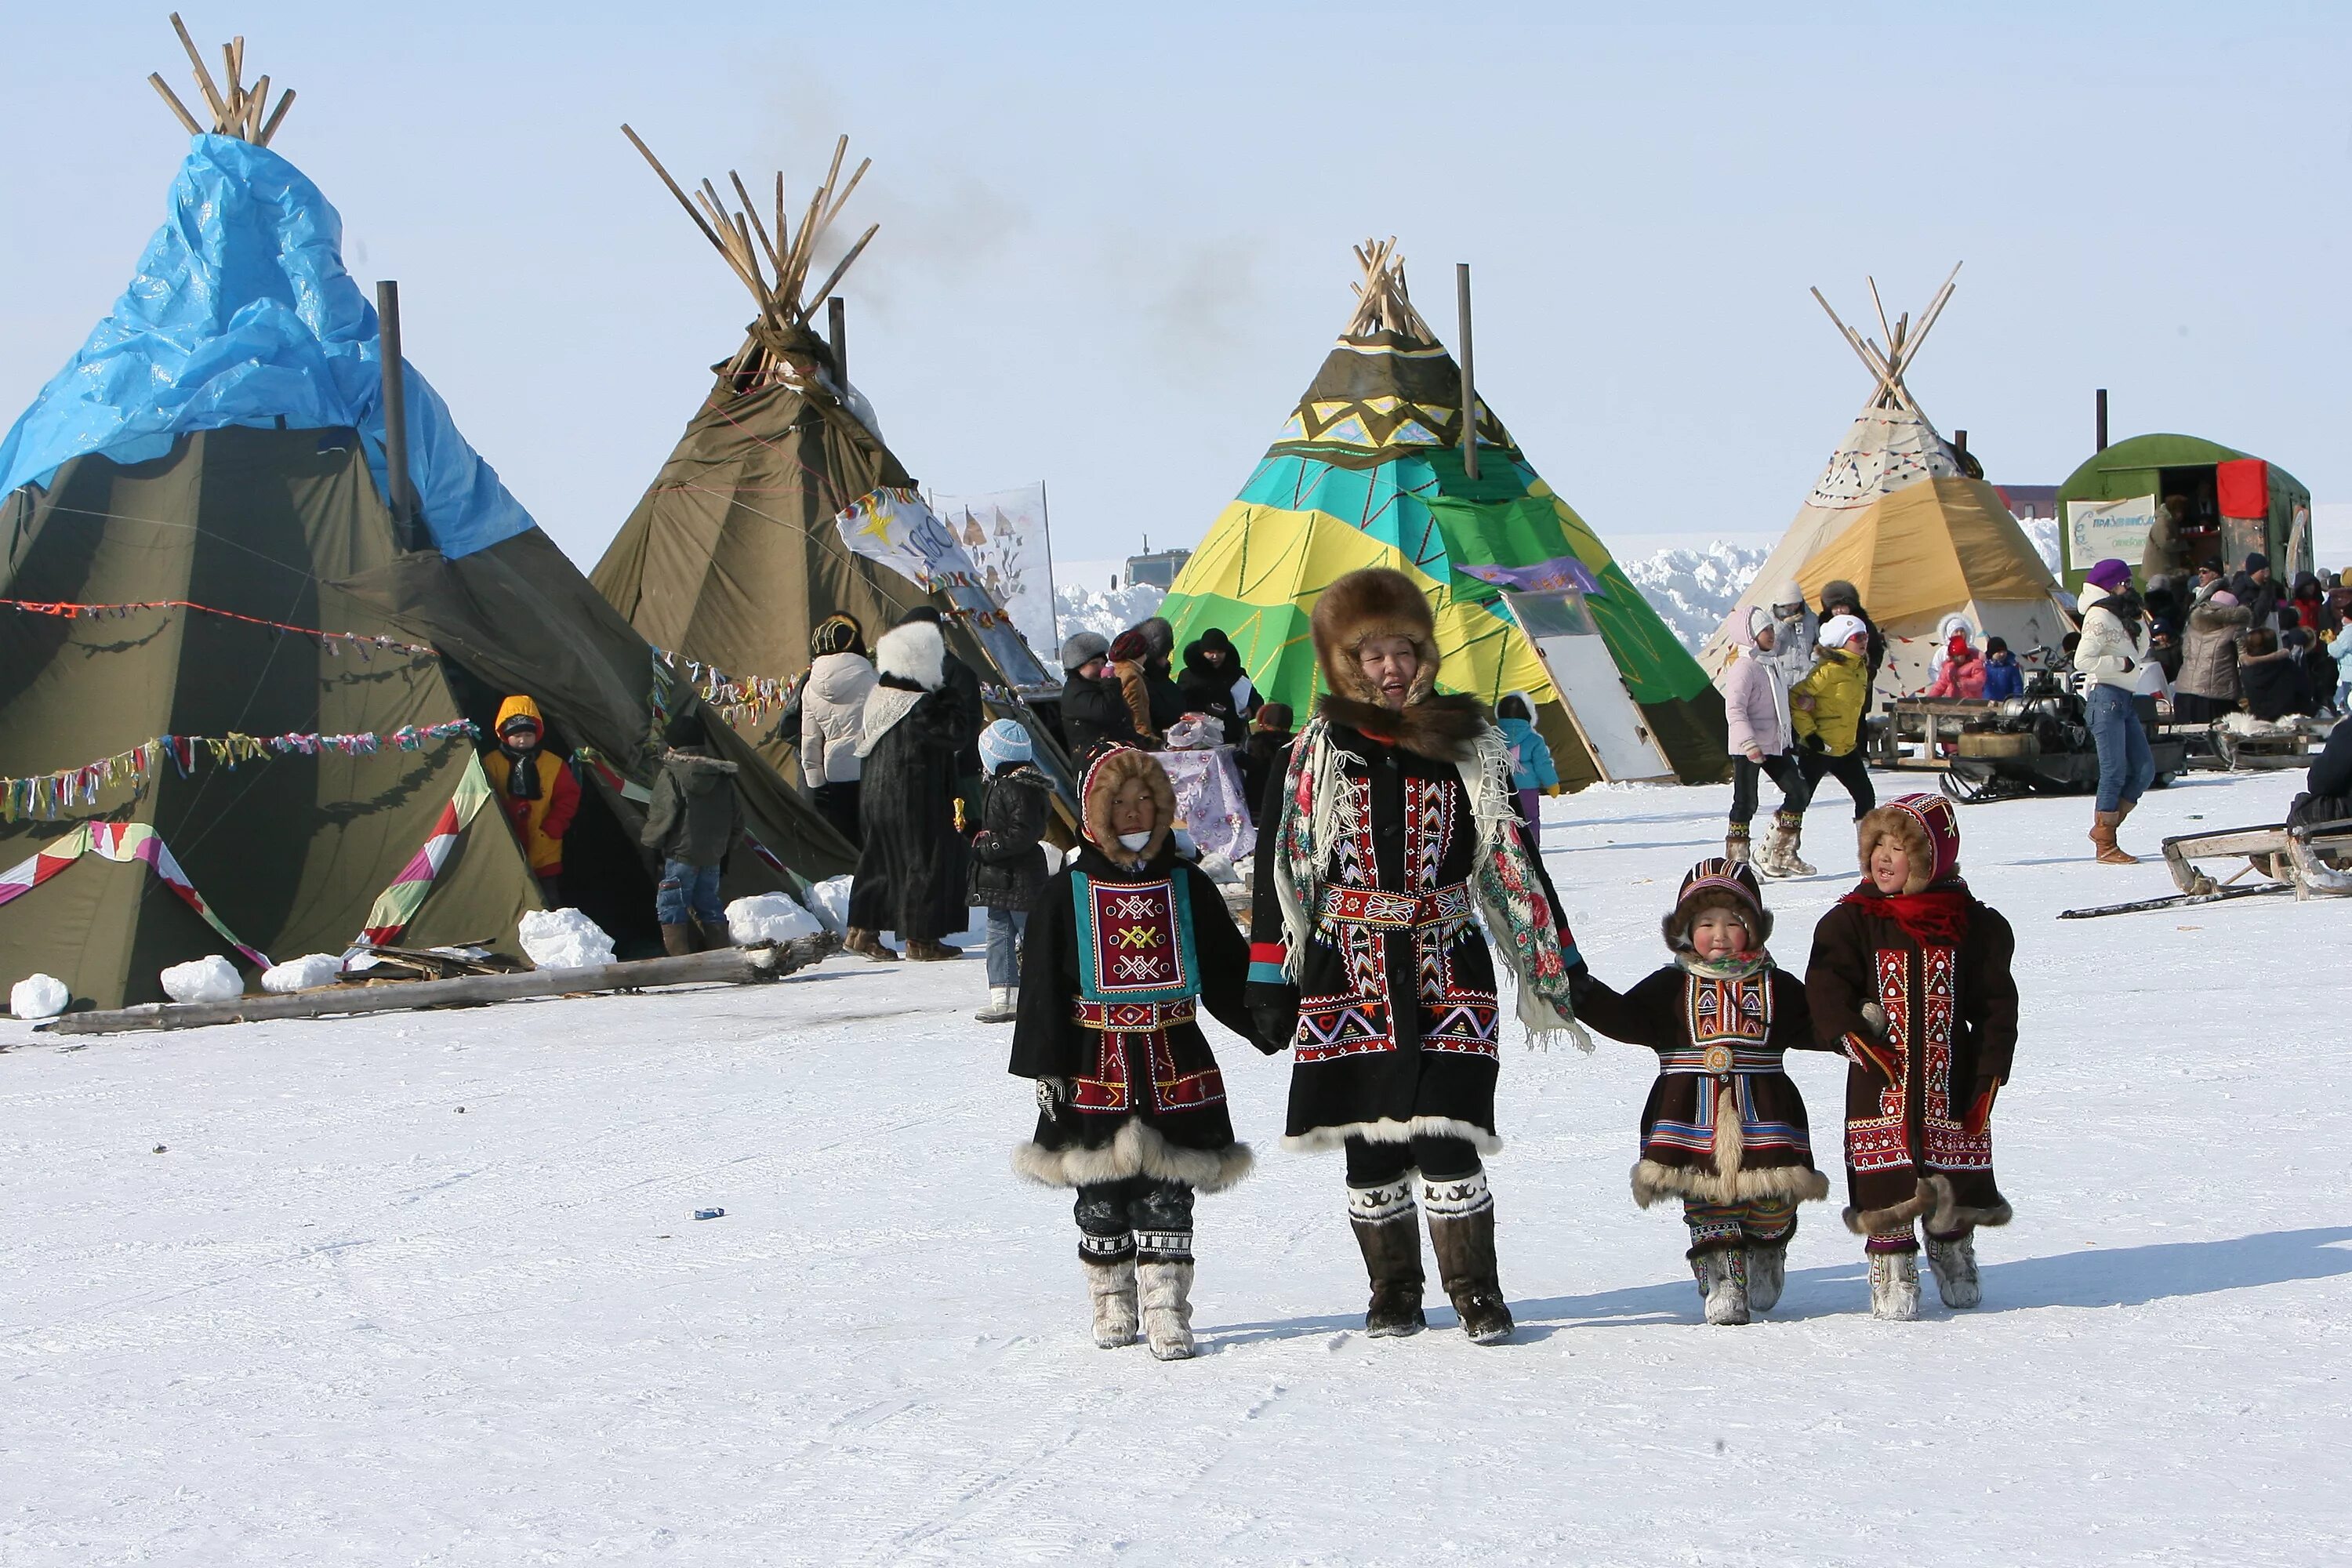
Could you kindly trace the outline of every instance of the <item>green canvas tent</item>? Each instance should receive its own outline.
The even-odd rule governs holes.
[[[1723,703],[1703,671],[1622,571],[1596,533],[1538,474],[1483,399],[1476,422],[1479,475],[1469,476],[1462,451],[1462,375],[1454,360],[1412,305],[1392,239],[1357,249],[1365,275],[1355,313],[1264,459],[1180,574],[1164,608],[1181,645],[1213,626],[1231,635],[1258,689],[1306,715],[1319,684],[1307,628],[1314,600],[1336,574],[1362,565],[1388,565],[1413,576],[1430,598],[1445,663],[1440,684],[1494,702],[1515,689],[1528,692],[1563,780],[1573,787],[1613,778],[1719,779],[1728,773]]]
[[[2158,505],[2176,494],[2189,500],[2189,529],[2180,542],[2181,563],[2189,568],[2214,559],[2234,572],[2251,551],[2268,554],[2284,582],[2314,565],[2309,490],[2280,466],[2210,440],[2175,434],[2149,434],[2112,444],[2083,463],[2058,489],[2063,582],[2069,590],[2079,593],[2084,571],[2102,558],[2120,557],[2140,574],[2147,529]]]
[[[408,367],[407,479],[422,514],[398,526],[387,507],[378,322],[340,259],[340,218],[312,184],[263,143],[276,125],[234,80],[210,132],[199,132],[173,183],[173,211],[116,308],[0,443],[0,984],[39,970],[60,977],[81,1005],[158,1000],[160,968],[211,952],[259,960],[341,950],[362,934],[415,943],[486,941],[512,951],[515,921],[541,895],[487,788],[475,750],[504,693],[530,691],[548,716],[551,740],[588,752],[590,789],[568,845],[564,892],[623,942],[651,941],[652,868],[635,841],[664,713],[698,699],[604,603],[464,441],[432,387]],[[756,847],[734,858],[730,891],[762,890],[849,868],[848,847],[730,735]]]

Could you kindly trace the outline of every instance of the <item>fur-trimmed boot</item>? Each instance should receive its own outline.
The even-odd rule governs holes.
[[[1920,1304],[1916,1253],[1907,1252],[1870,1252],[1868,1258],[1873,1317],[1882,1320],[1906,1321],[1917,1319]]]
[[[1787,1240],[1768,1244],[1749,1244],[1745,1250],[1747,1305],[1755,1312],[1769,1312],[1776,1307],[1785,1286]]]
[[[1981,1303],[1981,1288],[1971,1230],[1946,1240],[1930,1234],[1925,1245],[1940,1299],[1946,1307],[1958,1310],[1973,1309]]]
[[[1776,814],[1774,827],[1768,842],[1767,859],[1770,862],[1768,874],[1779,877],[1811,877],[1818,874],[1818,868],[1801,858],[1802,816],[1783,811]]]
[[[1484,1171],[1460,1180],[1423,1183],[1423,1203],[1442,1284],[1468,1337],[1478,1345],[1499,1343],[1510,1338],[1516,1325],[1499,1288],[1494,1236],[1494,1205]]]
[[[1728,826],[1725,840],[1726,858],[1735,863],[1746,863],[1751,861],[1751,838],[1749,826],[1745,823],[1733,822]]]
[[[1348,1206],[1351,1228],[1362,1252],[1370,1284],[1370,1300],[1364,1323],[1370,1337],[1402,1337],[1417,1333],[1427,1326],[1423,1303],[1425,1283],[1420,1244],[1420,1220],[1412,1193],[1412,1178],[1410,1173],[1394,1182],[1373,1188],[1348,1188]]]
[[[1194,1354],[1195,1342],[1191,1325],[1192,1307],[1188,1297],[1194,1275],[1194,1263],[1190,1260],[1139,1259],[1135,1267],[1142,1328],[1153,1357],[1164,1361],[1188,1359]]]
[[[2088,836],[2095,847],[2095,863],[2113,865],[2135,865],[2138,863],[2137,858],[2124,850],[2117,842],[2117,834],[2121,822],[2121,813],[2117,811],[2096,811],[2095,815],[2095,824]]]
[[[695,950],[689,927],[684,923],[664,922],[659,928],[666,955],[673,957],[690,955]]]
[[[1739,1247],[1712,1248],[1689,1259],[1703,1300],[1705,1320],[1709,1325],[1728,1326],[1747,1325],[1751,1320],[1745,1250]]]
[[[898,962],[901,955],[881,943],[878,931],[866,928],[849,927],[843,945],[845,951],[878,962]]]
[[[1133,1343],[1139,1337],[1137,1263],[1131,1255],[1113,1262],[1084,1261],[1083,1266],[1091,1301],[1095,1344],[1103,1349],[1119,1348]]]
[[[992,1024],[1013,1022],[1017,1016],[1018,1005],[1017,986],[992,986],[990,1003],[974,1015],[976,1021]]]

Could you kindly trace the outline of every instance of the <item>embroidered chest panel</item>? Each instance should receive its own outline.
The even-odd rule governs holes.
[[[1883,948],[1874,954],[1877,998],[1887,1017],[1887,1046],[1900,1066],[1900,1082],[1878,1085],[1876,1117],[1848,1117],[1847,1158],[1854,1171],[1909,1168],[1913,1162],[1906,1127],[1906,1084],[1919,1079],[1922,1120],[1920,1142],[1930,1170],[1958,1171],[1990,1167],[1990,1131],[1966,1132],[1956,1112],[1951,1079],[1958,1015],[1957,948],[1931,944],[1921,949]],[[1918,978],[1915,987],[1912,967],[1916,961]]]
[[[1703,1047],[1714,1044],[1752,1045],[1763,1042],[1769,1036],[1772,1015],[1772,994],[1768,972],[1740,979],[1720,979],[1694,974],[1687,975],[1685,989],[1685,1025],[1691,1045]]]
[[[1080,992],[1089,1003],[1174,1002],[1196,996],[1201,986],[1193,946],[1188,883],[1178,878],[1146,883],[1098,882],[1081,873],[1071,879],[1078,925]]]

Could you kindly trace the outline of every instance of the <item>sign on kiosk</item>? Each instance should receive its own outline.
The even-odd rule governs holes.
[[[2155,522],[2157,497],[2150,495],[2124,500],[2071,500],[2067,501],[2068,561],[2085,564],[2114,556],[2137,567]]]

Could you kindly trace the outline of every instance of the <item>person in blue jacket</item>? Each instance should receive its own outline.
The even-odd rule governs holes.
[[[1988,637],[1984,658],[1985,669],[1982,697],[1993,700],[2021,696],[2023,686],[2021,669],[2004,639],[1997,636]]]
[[[1497,725],[1510,750],[1516,803],[1527,826],[1529,848],[1539,847],[1539,795],[1558,789],[1559,783],[1550,750],[1533,724],[1533,702],[1524,691],[1515,691],[1503,698],[1496,710]]]

